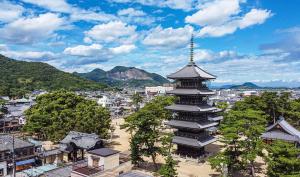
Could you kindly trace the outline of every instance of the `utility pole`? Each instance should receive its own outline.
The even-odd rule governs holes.
[[[12,149],[13,163],[13,177],[16,177],[16,171],[15,156],[15,138],[13,134],[12,137]]]

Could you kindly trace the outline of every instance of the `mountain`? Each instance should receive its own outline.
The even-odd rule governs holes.
[[[246,82],[241,85],[235,85],[229,88],[232,89],[257,89],[262,88],[253,83],[249,82]]]
[[[75,90],[97,90],[107,88],[108,86],[104,84],[98,83],[73,75],[74,74],[64,72],[57,69],[56,68],[45,63],[37,62],[33,62],[19,61],[8,58],[0,54],[0,95],[17,95],[26,92],[39,89],[48,90],[62,89]]]
[[[74,72],[75,75],[94,81],[102,83],[105,83],[111,86],[124,87],[137,87],[152,86],[161,85],[169,82],[167,79],[155,73],[150,73],[144,70],[133,67],[117,66],[112,69],[106,72],[103,70],[99,69],[95,69],[90,72],[86,73],[80,73]]]
[[[246,82],[240,85],[224,85],[219,88],[226,89],[258,89],[263,88],[253,83],[249,82]]]

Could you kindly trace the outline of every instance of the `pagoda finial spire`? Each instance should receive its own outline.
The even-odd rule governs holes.
[[[193,61],[194,55],[194,38],[193,40],[194,36],[193,38],[193,32],[191,36],[190,47],[190,61],[191,63],[195,62]]]

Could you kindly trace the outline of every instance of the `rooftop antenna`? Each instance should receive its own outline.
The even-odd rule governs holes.
[[[193,61],[194,55],[194,41],[193,32],[191,36],[190,47],[190,63],[191,63],[195,62]]]

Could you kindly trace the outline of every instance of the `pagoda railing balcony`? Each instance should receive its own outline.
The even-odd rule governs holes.
[[[185,137],[188,138],[195,139],[201,141],[202,141],[208,138],[209,134],[205,131],[204,131],[199,134],[200,133],[194,134],[196,133],[190,133],[177,131],[173,133],[175,134],[175,136]]]
[[[176,89],[192,89],[205,90],[209,88],[205,85],[195,86],[197,85],[190,86],[176,85]]]
[[[173,119],[175,120],[182,121],[195,122],[199,123],[204,122],[202,121],[207,119],[207,118],[203,116],[202,117],[198,116],[197,117],[183,116],[174,116]]]
[[[176,104],[191,105],[202,105],[206,104],[206,101],[189,101],[180,100],[176,101]]]

